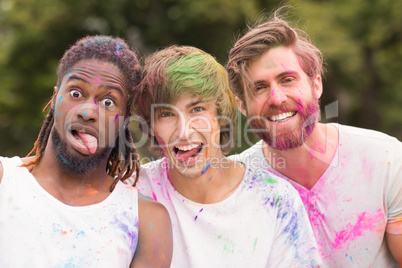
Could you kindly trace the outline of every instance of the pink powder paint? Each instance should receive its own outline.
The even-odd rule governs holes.
[[[359,215],[357,221],[354,225],[349,223],[344,230],[342,230],[336,233],[336,237],[334,243],[332,243],[332,248],[340,248],[344,244],[350,240],[352,240],[360,236],[364,235],[364,232],[369,231],[377,231],[378,228],[377,225],[384,221],[384,216],[380,208],[375,214],[371,216],[364,212]]]

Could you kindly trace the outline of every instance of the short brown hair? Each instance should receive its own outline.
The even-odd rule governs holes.
[[[244,94],[245,90],[251,95],[251,81],[248,70],[250,63],[260,57],[271,48],[279,46],[283,46],[292,48],[296,55],[301,65],[303,70],[311,79],[318,75],[322,75],[324,70],[323,65],[323,56],[321,52],[317,47],[313,45],[308,36],[304,31],[291,27],[288,22],[281,18],[279,14],[283,8],[279,8],[268,21],[258,24],[254,27],[248,27],[248,31],[236,41],[232,49],[230,50],[228,62],[226,68],[228,72],[230,87],[235,95],[244,102],[245,98]]]

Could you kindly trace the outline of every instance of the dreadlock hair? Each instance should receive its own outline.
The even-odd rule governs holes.
[[[130,49],[127,43],[122,39],[108,36],[88,36],[79,40],[65,52],[59,63],[57,71],[58,80],[56,85],[60,88],[63,78],[72,68],[77,63],[83,60],[87,60],[94,59],[111,63],[118,67],[123,74],[127,85],[127,107],[126,116],[132,115],[132,106],[135,86],[139,84],[142,78],[142,68],[134,51]],[[106,168],[106,172],[115,179],[109,191],[112,191],[119,180],[123,181],[128,178],[136,171],[136,176],[133,185],[134,187],[138,180],[139,172],[139,163],[137,150],[133,144],[133,139],[127,126],[124,130],[124,135],[125,141],[121,141],[122,134],[117,139],[115,145],[110,154]],[[31,161],[23,165],[31,172],[39,162],[45,150],[54,122],[54,108],[50,105],[54,100],[55,94],[45,107],[43,111],[50,107],[33,148],[27,156],[35,154],[35,158]],[[119,145],[124,142],[124,155],[119,149]]]

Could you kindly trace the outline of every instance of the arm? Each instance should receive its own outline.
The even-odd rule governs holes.
[[[402,234],[392,233],[387,232],[385,233],[388,246],[393,256],[397,262],[399,266],[399,268],[402,268]],[[402,222],[399,223],[397,222],[393,223],[388,223],[387,228],[387,230],[391,230],[399,227],[395,225],[400,225],[399,229],[400,228],[402,228]],[[390,224],[395,226],[389,226]]]
[[[138,245],[132,262],[130,267],[170,267],[173,245],[172,238],[171,223],[169,215],[165,207],[161,204],[150,199],[139,193],[139,201],[138,205],[139,209],[139,234]]]
[[[1,160],[0,162],[0,183],[1,183],[3,175],[3,166]]]

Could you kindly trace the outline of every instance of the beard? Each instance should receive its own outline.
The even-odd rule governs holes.
[[[54,127],[51,133],[52,147],[55,153],[57,161],[61,167],[65,170],[77,175],[85,175],[90,173],[97,168],[102,161],[107,157],[110,152],[109,148],[104,148],[99,150],[94,154],[86,157],[74,155],[68,152],[66,142],[61,140],[61,138],[57,130]]]
[[[299,103],[296,104],[296,107],[287,104],[280,106],[271,106],[265,111],[258,118],[251,120],[250,125],[255,130],[254,133],[271,147],[278,150],[283,151],[295,148],[302,146],[313,130],[320,118],[319,101],[315,97],[304,106]],[[299,115],[301,119],[299,124],[295,128],[279,134],[275,124],[267,118],[279,112],[284,113],[282,112],[297,111],[295,116]]]

